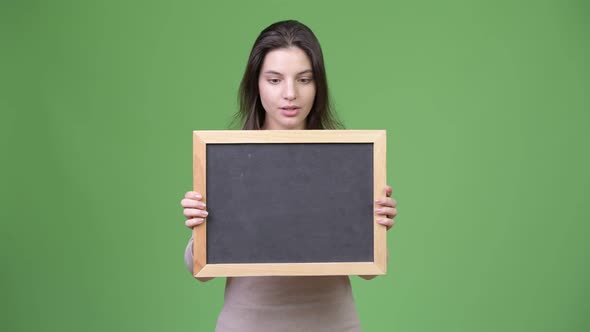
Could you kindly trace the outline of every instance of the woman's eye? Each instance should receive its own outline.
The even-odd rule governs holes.
[[[278,79],[268,79],[268,82],[272,84],[277,84],[281,81]]]
[[[301,83],[306,84],[310,83],[313,80],[310,78],[301,78],[300,81]]]

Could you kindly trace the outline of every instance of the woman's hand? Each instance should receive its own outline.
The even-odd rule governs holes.
[[[203,223],[208,214],[205,203],[202,202],[202,195],[199,193],[190,191],[185,194],[184,199],[181,200],[181,205],[184,209],[184,215],[187,219],[185,222],[186,227],[192,228]]]
[[[380,224],[386,226],[388,231],[395,223],[394,219],[398,213],[396,206],[397,206],[397,201],[391,198],[392,190],[391,186],[386,186],[384,190],[385,197],[381,197],[376,200],[375,214],[381,217],[376,221]],[[360,275],[360,277],[366,280],[370,280],[376,277],[376,275]],[[387,257],[389,254],[387,251]]]
[[[395,223],[394,218],[397,216],[398,212],[396,208],[397,204],[396,200],[391,198],[392,190],[391,186],[386,186],[384,190],[385,197],[381,197],[376,200],[375,214],[380,217],[377,221],[378,223],[386,226],[388,231]]]
[[[192,228],[199,225],[203,223],[208,214],[205,203],[202,202],[202,195],[199,193],[190,191],[185,193],[185,197],[181,200],[181,205],[184,209],[183,213],[186,218],[185,224],[188,228]],[[187,263],[187,267],[192,271],[192,262],[190,262],[192,260],[192,248],[187,248],[187,253],[185,253],[185,261],[188,259],[190,263],[191,264]],[[208,277],[202,278],[197,277],[196,279],[203,282],[213,279],[212,277]],[[191,250],[189,253],[188,250]]]

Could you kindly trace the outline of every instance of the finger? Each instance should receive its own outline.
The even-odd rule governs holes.
[[[191,218],[193,219],[188,219],[185,221],[185,225],[190,228],[194,227],[203,223],[204,221],[204,219],[202,218]]]
[[[377,220],[378,223],[387,227],[387,230],[391,229],[391,228],[395,223],[396,222],[392,219],[386,218],[382,218]]]
[[[208,213],[208,212],[204,210],[198,209],[185,208],[184,211],[184,216],[187,218],[191,218],[198,217],[203,218],[207,217]]]
[[[387,184],[384,190],[386,197],[390,197],[392,194],[392,187],[388,185]]]
[[[202,198],[202,195],[200,193],[192,191],[188,191],[190,192],[186,192],[184,197],[188,199],[199,200],[203,199]]]
[[[376,200],[376,205],[377,203],[378,207],[394,207],[394,209],[397,205],[397,201],[395,199],[387,197],[383,197]]]
[[[382,216],[386,216],[389,218],[395,218],[396,215],[397,217],[398,212],[396,208],[387,207],[383,207],[375,210],[375,213],[378,215]]]
[[[200,201],[199,201],[192,199],[188,199],[186,198],[181,200],[181,206],[185,208],[189,208],[204,209],[206,206],[206,204]]]

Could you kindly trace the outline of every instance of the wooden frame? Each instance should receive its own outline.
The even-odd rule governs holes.
[[[193,131],[193,189],[203,195],[203,203],[207,201],[206,166],[206,149],[208,144],[290,143],[373,143],[374,185],[374,199],[383,196],[383,189],[386,184],[386,132],[382,130],[250,130],[246,131],[236,130],[234,131]],[[318,263],[211,264],[207,264],[207,222],[193,228],[193,236],[194,240],[193,251],[194,262],[193,269],[193,275],[199,278],[225,276],[229,277],[250,276],[293,276],[326,275],[381,275],[386,273],[387,258],[386,241],[386,227],[375,222],[378,217],[374,213],[374,260],[370,262]]]

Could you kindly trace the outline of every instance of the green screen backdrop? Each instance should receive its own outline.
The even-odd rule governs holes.
[[[184,269],[183,252],[191,231],[185,228],[179,200],[192,184],[192,130],[228,129],[237,106],[236,93],[252,43],[263,28],[278,20],[298,19],[312,28],[322,43],[331,91],[338,112],[348,129],[386,129],[388,133],[388,180],[400,205],[396,226],[387,234],[390,254],[388,275],[368,281],[352,276],[355,297],[364,331],[590,331],[590,230],[589,195],[590,176],[590,3],[586,1],[269,1],[2,1],[0,5],[0,91],[2,166],[0,331],[212,331],[223,300],[224,278],[200,284]]]

